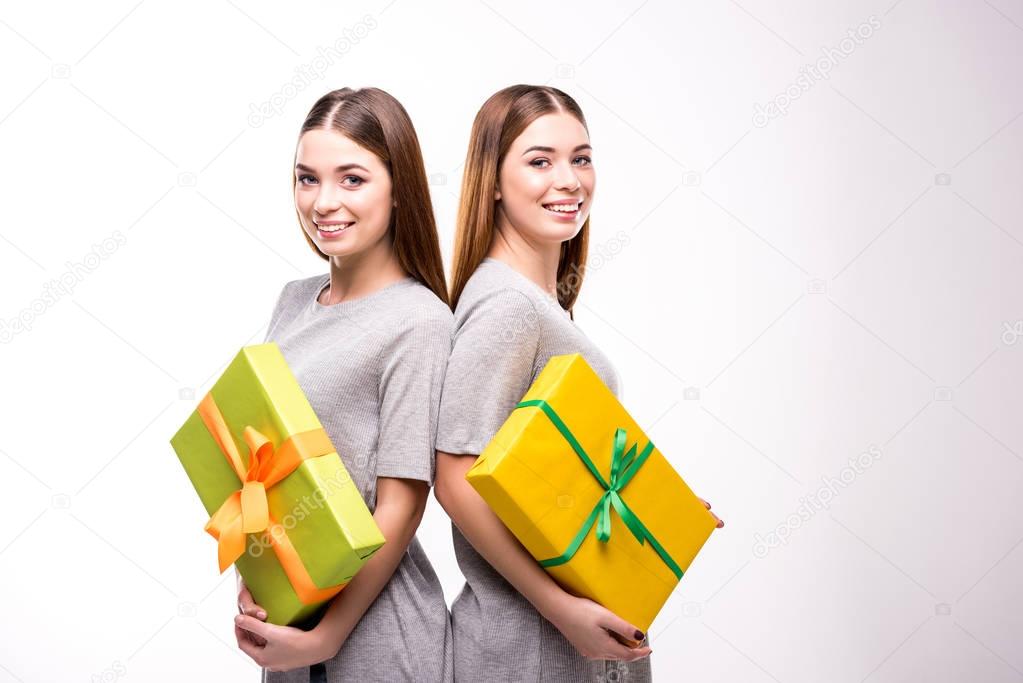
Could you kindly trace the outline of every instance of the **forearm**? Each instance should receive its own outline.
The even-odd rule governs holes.
[[[465,475],[475,460],[470,456],[445,454],[438,451],[436,497],[457,527],[484,559],[490,564],[548,620],[555,621],[554,615],[567,594],[539,565],[465,479]]]
[[[391,578],[401,561],[421,521],[428,491],[426,484],[421,482],[422,486],[412,499],[407,496],[393,501],[381,496],[382,491],[378,490],[378,502],[373,516],[387,542],[373,555],[348,584],[332,601],[323,617],[315,629],[322,640],[328,658],[336,654],[355,627]]]

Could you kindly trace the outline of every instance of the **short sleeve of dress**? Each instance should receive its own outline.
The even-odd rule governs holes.
[[[377,476],[423,480],[432,485],[434,476],[436,427],[442,387],[451,346],[452,320],[450,312],[445,310],[424,312],[408,320],[401,333],[381,351],[381,365],[379,396],[379,434],[377,448]]]
[[[437,450],[454,454],[479,454],[489,442],[530,386],[540,337],[540,317],[533,302],[522,292],[510,289],[496,291],[478,302],[455,332],[442,395],[438,427]]]

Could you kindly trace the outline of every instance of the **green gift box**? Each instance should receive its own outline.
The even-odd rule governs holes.
[[[306,619],[337,594],[385,541],[371,513],[275,343],[243,347],[170,442],[210,518],[205,530],[218,540],[218,560],[222,573],[233,561],[257,603],[267,611],[267,622],[290,625]]]

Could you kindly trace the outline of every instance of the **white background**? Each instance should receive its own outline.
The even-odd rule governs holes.
[[[1023,681],[1023,419],[1023,6],[1017,1],[737,2],[370,2],[345,10],[337,3],[129,2],[6,5],[0,12],[0,378],[0,681],[255,680],[259,672],[233,644],[234,581],[216,574],[214,542],[201,531],[206,517],[167,441],[239,346],[260,341],[282,284],[326,270],[303,241],[293,213],[289,176],[298,126],[311,103],[329,88],[372,85],[388,90],[407,106],[423,143],[446,258],[450,251],[461,170],[471,119],[488,94],[511,83],[551,83],[577,97],[589,119],[599,181],[592,223],[596,256],[576,319],[619,366],[626,405],[692,486],[725,518],[650,630],[658,680],[743,681]],[[433,502],[419,534],[452,600],[461,585],[444,513]],[[800,72],[874,16],[877,29],[834,60],[830,76],[799,84]],[[356,29],[363,34],[300,92],[287,85],[325,47]],[[874,446],[868,467],[836,486],[829,507],[798,517],[801,504]],[[754,111],[789,90],[787,113],[754,125]],[[250,107],[273,100],[280,106],[255,126]],[[781,528],[788,538],[772,549],[756,544]],[[47,284],[64,278],[67,288],[47,304]]]

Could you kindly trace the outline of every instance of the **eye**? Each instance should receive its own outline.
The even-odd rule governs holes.
[[[313,176],[306,174],[298,176],[298,180],[299,184],[304,185],[308,185],[317,181]]]
[[[530,161],[530,165],[536,168],[546,168],[551,165],[549,160],[545,158],[537,158]]]
[[[357,187],[361,185],[364,181],[361,177],[353,175],[345,175],[341,180],[341,184],[350,187]]]
[[[587,166],[592,164],[592,158],[586,155],[581,155],[574,158],[573,163],[580,166]]]

